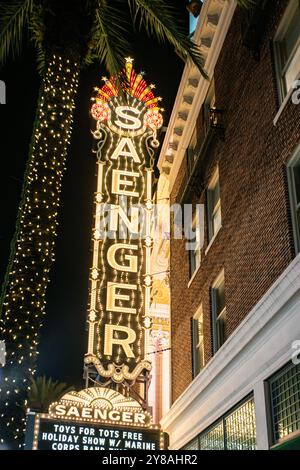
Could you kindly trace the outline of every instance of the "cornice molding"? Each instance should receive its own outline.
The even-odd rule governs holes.
[[[197,68],[192,63],[187,63],[184,69],[177,95],[168,127],[161,151],[158,163],[159,170],[169,178],[169,193],[171,193],[187,147],[193,131],[199,111],[205,99],[211,81],[204,79]],[[202,8],[194,36],[194,41],[199,44],[205,60],[205,68],[210,78],[213,77],[214,69],[216,64],[231,22],[237,3],[233,0],[206,0]]]

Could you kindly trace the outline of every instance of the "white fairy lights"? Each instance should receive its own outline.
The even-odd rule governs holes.
[[[3,303],[1,323],[1,335],[5,339],[7,350],[7,363],[3,371],[5,378],[0,394],[9,398],[0,405],[0,418],[8,430],[2,439],[21,441],[25,423],[23,408],[30,378],[35,372],[39,334],[45,312],[45,300],[46,290],[49,280],[49,272],[53,261],[59,209],[61,188],[66,156],[71,137],[74,107],[74,100],[78,86],[78,64],[54,54],[50,60],[42,82],[35,125],[25,177],[25,183],[19,211],[16,234],[13,247],[14,251],[7,276],[5,295]]]

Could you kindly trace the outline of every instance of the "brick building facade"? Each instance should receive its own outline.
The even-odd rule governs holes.
[[[297,0],[265,1],[255,11],[244,13],[234,3],[208,0],[203,5],[194,38],[202,46],[211,83],[206,83],[191,66],[186,66],[159,162],[160,170],[169,176],[170,203],[204,205],[204,237],[196,260],[191,263],[185,239],[177,240],[172,237],[170,258],[172,369],[172,407],[162,423],[171,436],[171,448],[184,447],[191,441],[190,448],[231,448],[257,448],[267,448],[286,441],[288,437],[297,438],[300,427],[300,388],[299,367],[291,362],[293,341],[300,340],[300,305],[299,252],[296,239],[299,220],[292,201],[292,192],[300,193],[298,177],[290,182],[290,162],[295,160],[300,140],[300,105],[295,105],[295,84],[282,95],[277,51],[290,23],[293,29],[293,55],[300,46],[300,32]],[[278,424],[270,409],[268,379],[279,372],[292,375],[297,392],[296,413],[291,423]],[[244,438],[234,438],[234,431],[229,431],[229,417],[236,416],[229,412],[239,405],[248,407]],[[299,303],[293,315],[288,313],[291,299]],[[291,322],[287,331],[280,328],[286,314]],[[226,426],[231,439],[225,445],[221,436]],[[292,67],[299,67],[292,79],[299,78],[300,60],[296,58]],[[291,291],[283,306],[278,305],[290,287]],[[187,423],[192,412],[195,420],[191,430]],[[249,362],[256,352],[260,351],[254,364]],[[199,322],[195,340],[194,321]],[[283,344],[274,343],[277,333]],[[276,424],[282,430],[276,436]],[[272,300],[274,311],[269,318]],[[203,357],[198,365],[200,349]],[[248,428],[253,418],[253,429]],[[207,438],[211,429],[211,441]],[[201,323],[198,313],[201,309]]]

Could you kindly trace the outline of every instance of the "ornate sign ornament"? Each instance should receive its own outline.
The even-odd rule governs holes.
[[[49,417],[52,418],[89,422],[126,426],[127,427],[149,427],[151,424],[151,418],[150,414],[142,409],[139,403],[130,397],[126,397],[115,391],[108,388],[100,387],[93,387],[77,392],[73,391],[66,394],[57,402],[51,404],[49,408]]]
[[[85,359],[85,365],[94,365],[99,375],[117,383],[134,381],[145,370],[151,370],[151,364],[144,359],[145,353],[144,343],[145,329],[149,324],[150,295],[152,280],[150,273],[150,258],[152,243],[151,233],[152,205],[152,178],[155,150],[159,145],[156,133],[164,122],[158,104],[161,98],[155,97],[152,91],[154,85],[147,85],[143,77],[143,71],[138,74],[133,70],[132,59],[127,58],[125,68],[118,78],[104,79],[104,85],[98,91],[90,113],[96,122],[96,129],[92,132],[96,142],[97,167],[97,190],[95,199],[96,211],[93,239],[93,265],[91,271],[90,302],[88,318],[88,349]]]

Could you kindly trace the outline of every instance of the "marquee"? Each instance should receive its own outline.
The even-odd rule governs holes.
[[[166,442],[166,435],[160,431],[158,426],[153,425],[150,414],[143,409],[132,397],[126,397],[111,389],[103,387],[93,387],[77,392],[73,391],[66,394],[57,402],[51,404],[48,413],[28,413],[27,418],[25,449],[38,450],[144,450],[159,450],[165,448]]]

